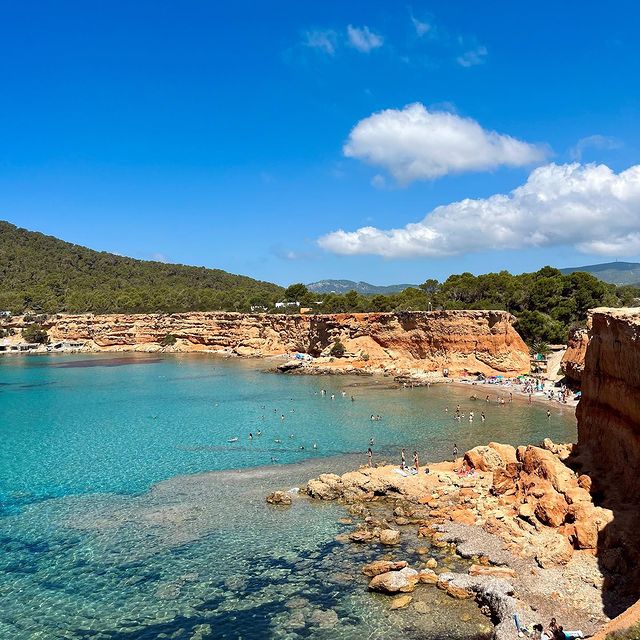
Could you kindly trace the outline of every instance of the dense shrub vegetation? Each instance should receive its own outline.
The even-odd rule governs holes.
[[[248,312],[253,307],[274,312],[276,300],[297,302],[310,313],[429,310],[434,309],[504,309],[518,317],[517,329],[530,345],[564,342],[569,328],[585,323],[588,309],[600,306],[620,306],[633,304],[640,291],[632,286],[617,287],[606,283],[587,273],[578,272],[566,275],[551,267],[545,267],[534,273],[513,275],[506,271],[476,276],[470,273],[452,275],[442,283],[430,278],[417,288],[408,288],[396,294],[365,296],[353,291],[343,294],[313,294],[300,282],[286,288],[218,270],[137,260],[88,249],[0,222],[0,310],[30,311],[33,322],[42,322],[40,315],[58,312],[167,312],[224,310]],[[277,312],[298,313],[296,305]]]
[[[49,340],[47,332],[40,324],[35,323],[30,325],[22,330],[22,337],[26,343],[48,344]]]

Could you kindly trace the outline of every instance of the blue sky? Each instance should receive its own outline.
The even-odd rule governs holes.
[[[0,2],[0,219],[97,249],[143,258],[216,267],[284,284],[328,278],[364,279],[375,283],[416,282],[461,271],[532,270],[544,265],[571,266],[640,256],[640,48],[637,42],[640,7],[636,2],[351,2],[311,2],[107,1]]]

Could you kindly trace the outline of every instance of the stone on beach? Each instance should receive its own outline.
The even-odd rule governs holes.
[[[400,543],[400,532],[396,530],[390,529],[385,529],[380,532],[380,540],[381,544],[390,546],[392,545],[396,545]]]
[[[375,536],[372,532],[365,529],[360,529],[362,530],[357,530],[349,534],[349,539],[353,542],[360,543],[364,543],[369,542],[373,540]]]

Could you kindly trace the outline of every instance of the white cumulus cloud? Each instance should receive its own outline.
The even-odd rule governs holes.
[[[483,129],[477,121],[444,111],[430,111],[420,103],[414,103],[401,110],[389,109],[374,114],[358,122],[351,132],[343,149],[345,156],[363,160],[373,165],[387,169],[403,185],[415,180],[434,179],[448,174],[495,169],[500,166],[523,166],[544,160],[548,149],[521,141],[510,136]]]
[[[572,246],[584,253],[606,256],[631,256],[640,254],[640,164],[617,174],[606,165],[576,163],[559,165],[553,163],[535,169],[524,184],[507,194],[497,194],[485,199],[468,199],[435,208],[422,221],[399,228],[385,230],[370,226],[351,231],[338,230],[320,238],[317,243],[324,249],[337,254],[350,255],[372,254],[388,258],[423,257],[441,257],[486,250],[563,246]]]
[[[383,37],[373,32],[366,26],[359,28],[348,24],[347,31],[348,42],[351,46],[361,52],[366,53],[383,45]]]

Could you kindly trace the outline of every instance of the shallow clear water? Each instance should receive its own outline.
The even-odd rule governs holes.
[[[471,638],[486,633],[486,623],[472,603],[455,603],[435,589],[421,589],[415,598],[427,601],[429,615],[387,611],[388,599],[369,595],[358,571],[362,563],[383,553],[380,549],[343,546],[333,540],[346,527],[337,520],[345,514],[339,506],[296,500],[290,509],[274,509],[263,502],[267,491],[297,485],[324,470],[343,471],[363,460],[370,436],[375,439],[375,457],[392,459],[402,445],[433,461],[449,455],[454,441],[460,449],[491,440],[516,443],[535,442],[546,436],[562,441],[576,436],[572,411],[555,406],[548,421],[545,406],[516,402],[502,406],[469,400],[472,389],[438,385],[428,389],[393,389],[367,378],[281,376],[260,371],[264,363],[231,361],[196,355],[166,357],[101,355],[0,358],[0,638],[102,638],[106,639],[311,637],[316,638]],[[477,414],[473,424],[452,419],[457,404]],[[412,557],[410,548],[394,551],[398,557]],[[371,413],[384,415],[382,421],[370,422]],[[479,412],[485,411],[488,421],[480,423]]]

